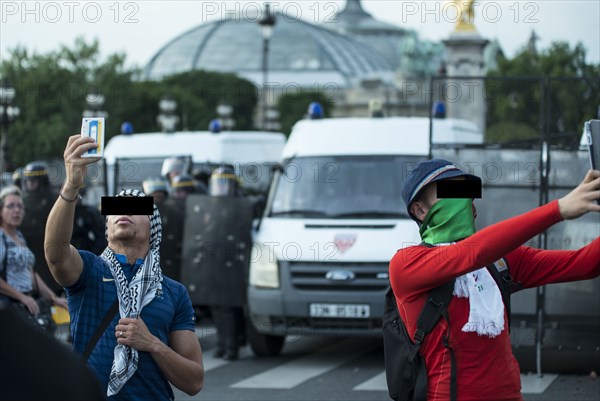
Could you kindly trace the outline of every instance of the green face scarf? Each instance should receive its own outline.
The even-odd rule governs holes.
[[[475,232],[475,226],[471,199],[460,199],[444,198],[435,203],[426,216],[424,221],[420,228],[420,234],[423,241],[430,244],[434,244],[458,241],[468,237]]]

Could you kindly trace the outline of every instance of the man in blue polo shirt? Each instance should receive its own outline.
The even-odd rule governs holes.
[[[108,246],[100,256],[84,251],[79,251],[70,244],[76,204],[88,164],[98,161],[98,158],[81,158],[82,153],[97,146],[93,139],[74,135],[69,138],[64,154],[66,179],[46,223],[45,254],[50,269],[56,281],[67,290],[74,349],[82,355],[91,342],[93,347],[89,355],[88,364],[100,382],[110,400],[172,400],[174,396],[170,384],[191,395],[197,394],[202,389],[204,378],[201,347],[194,331],[194,313],[188,293],[183,285],[161,274],[159,250],[161,231],[160,215],[155,205],[151,215],[111,215],[107,217],[106,227]],[[94,345],[91,338],[117,299],[119,310]],[[118,196],[145,196],[142,192],[124,189]]]

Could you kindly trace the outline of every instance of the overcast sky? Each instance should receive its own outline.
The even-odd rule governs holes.
[[[71,47],[76,36],[82,36],[89,40],[97,37],[103,55],[118,52],[124,52],[130,65],[144,66],[158,49],[176,36],[204,22],[225,18],[236,10],[242,18],[253,19],[253,13],[264,1],[97,1],[7,1],[1,0],[0,53],[3,58],[7,56],[7,49],[20,45],[39,52],[55,51],[61,43]],[[480,34],[487,39],[498,39],[504,52],[510,57],[525,44],[533,29],[540,38],[538,48],[546,48],[551,42],[559,40],[568,41],[572,46],[581,41],[587,50],[587,62],[599,63],[600,57],[600,0],[485,1],[476,1],[474,22]],[[452,31],[456,17],[455,8],[447,1],[362,0],[364,9],[378,19],[400,26],[417,30],[421,37],[434,40],[446,39]],[[344,8],[345,0],[280,0],[271,2],[276,9],[311,22],[331,22],[336,12]]]

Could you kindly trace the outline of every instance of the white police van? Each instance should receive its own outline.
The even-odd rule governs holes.
[[[403,182],[418,163],[428,158],[430,151],[430,130],[433,143],[466,144],[483,144],[483,135],[474,123],[453,119],[434,119],[415,117],[390,117],[386,118],[342,118],[301,120],[295,125],[283,151],[280,169],[274,177],[264,215],[255,233],[249,274],[248,311],[251,322],[248,339],[254,352],[260,355],[275,355],[281,350],[286,335],[295,334],[325,335],[380,336],[385,292],[388,285],[388,264],[396,250],[406,245],[420,242],[417,226],[407,215],[401,196]]]
[[[122,187],[141,189],[143,180],[150,177],[160,176],[162,164],[165,158],[176,156],[186,157],[193,166],[230,164],[234,166],[246,189],[257,192],[267,192],[272,174],[272,166],[279,162],[286,138],[283,133],[256,131],[226,131],[217,133],[209,131],[181,131],[183,132],[165,133],[160,132],[119,135],[111,138],[105,147],[102,164],[88,167],[88,178],[95,184],[95,198],[105,194],[112,196]]]

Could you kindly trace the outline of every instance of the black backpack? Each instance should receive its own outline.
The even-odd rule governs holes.
[[[455,401],[457,397],[456,380],[456,364],[453,350],[449,345],[449,322],[447,307],[452,297],[455,282],[454,278],[448,283],[430,290],[428,300],[424,306],[418,318],[414,341],[410,337],[402,320],[399,315],[394,294],[391,285],[386,293],[383,323],[383,337],[386,374],[389,396],[395,401],[427,401],[427,376],[424,358],[418,352],[425,336],[436,326],[442,316],[448,321],[448,328],[443,339],[445,347],[450,350],[451,362],[451,401]],[[496,282],[501,292],[508,318],[508,326],[510,329],[510,294],[521,289],[520,283],[514,283],[505,260],[501,259],[487,268]]]

